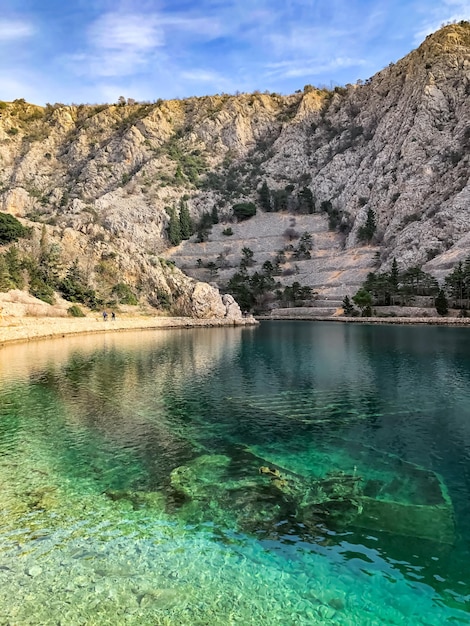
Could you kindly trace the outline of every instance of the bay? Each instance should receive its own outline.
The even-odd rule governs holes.
[[[470,336],[466,328],[375,326],[311,322],[262,322],[259,327],[157,331],[61,339],[3,347],[0,353],[0,607],[0,624],[368,624],[470,624]]]

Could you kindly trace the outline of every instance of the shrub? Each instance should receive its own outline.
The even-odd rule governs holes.
[[[59,283],[58,288],[64,298],[72,302],[80,302],[92,309],[95,309],[103,303],[97,295],[94,289],[88,285],[78,265],[78,261],[74,261],[67,271],[65,278]]]
[[[155,293],[155,298],[154,305],[162,309],[170,309],[172,302],[172,295],[167,292],[158,288]]]
[[[233,231],[231,227],[228,227],[222,231],[222,234],[226,236],[231,236],[233,235]]]
[[[283,236],[291,241],[295,239],[299,239],[300,235],[298,231],[291,227],[289,227],[284,231]]]
[[[233,213],[236,218],[240,220],[245,220],[250,218],[256,214],[256,207],[254,203],[250,202],[240,203],[233,205]]]
[[[138,304],[138,300],[136,296],[128,285],[124,283],[119,283],[114,286],[112,290],[112,294],[116,296],[120,303],[134,306]]]
[[[354,312],[354,307],[348,295],[346,295],[343,299],[343,306],[344,314],[347,316],[351,316]]]
[[[55,298],[54,291],[53,287],[46,283],[41,277],[37,275],[33,275],[30,279],[29,293],[35,297],[51,305],[55,303]]]
[[[85,315],[82,310],[78,305],[73,305],[67,309],[67,312],[69,316],[76,317],[85,317]]]
[[[6,244],[11,242],[16,241],[20,238],[28,236],[31,230],[25,227],[12,215],[5,213],[0,213],[0,245]]]

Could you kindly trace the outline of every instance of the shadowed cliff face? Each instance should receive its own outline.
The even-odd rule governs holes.
[[[155,256],[167,250],[168,207],[175,206],[185,197],[194,220],[217,205],[220,218],[229,220],[234,203],[259,200],[258,189],[265,180],[272,192],[287,189],[286,207],[298,211],[298,195],[306,186],[312,193],[315,210],[311,232],[325,233],[321,243],[323,262],[334,267],[340,254],[348,271],[342,274],[336,286],[357,284],[368,268],[389,266],[394,256],[403,267],[418,265],[440,277],[450,264],[468,255],[470,236],[470,187],[468,183],[470,146],[470,24],[463,22],[442,28],[401,61],[384,69],[366,82],[329,91],[307,87],[293,95],[262,94],[220,95],[148,104],[53,106],[42,108],[19,101],[1,104],[0,113],[0,208],[33,222],[45,223],[50,237],[61,244],[65,258],[84,257],[97,262],[105,256],[115,254],[115,273],[149,293],[159,289],[175,289],[183,300],[188,287],[178,286]],[[377,227],[367,263],[357,235],[371,209],[375,214]],[[327,218],[320,212],[327,202],[339,214],[342,233],[328,233]],[[320,271],[306,262],[305,275]],[[324,278],[311,277],[310,284],[319,285]],[[355,259],[360,259],[360,273],[354,272]],[[222,238],[215,254],[224,250]]]

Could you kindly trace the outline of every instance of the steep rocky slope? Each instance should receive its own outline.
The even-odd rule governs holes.
[[[168,208],[186,198],[194,220],[216,205],[221,220],[230,221],[234,202],[257,201],[260,185],[265,180],[272,192],[283,191],[286,209],[296,211],[298,194],[307,187],[312,193],[316,214],[296,217],[313,236],[312,259],[301,262],[301,281],[336,297],[355,288],[371,268],[388,268],[394,256],[403,268],[418,264],[439,277],[457,260],[468,255],[470,238],[470,197],[469,174],[470,142],[470,24],[463,22],[445,27],[427,38],[419,48],[363,83],[327,91],[308,87],[294,95],[262,94],[220,95],[144,104],[63,106],[58,104],[42,108],[19,101],[0,104],[0,208],[31,222],[46,224],[49,236],[59,243],[66,259],[78,257],[94,281],[99,281],[98,264],[112,260],[110,272],[139,288],[142,296],[158,301],[158,293],[173,291],[181,309],[186,308],[196,286],[159,258],[173,255],[177,263],[194,273],[200,254],[219,255],[228,244],[215,227],[211,244],[183,243],[177,251],[167,251]],[[274,256],[286,226],[281,214],[266,214],[274,239],[258,254],[260,261]],[[358,242],[358,232],[371,208],[378,222],[372,248]],[[253,231],[240,229],[236,246],[232,239],[233,262],[243,245],[259,246]],[[328,232],[327,216],[320,210],[328,205],[339,215],[339,232]]]

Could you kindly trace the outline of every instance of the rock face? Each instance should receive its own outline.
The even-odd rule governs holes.
[[[179,276],[156,257],[167,250],[168,208],[186,200],[194,221],[216,206],[221,220],[231,220],[233,204],[245,201],[259,202],[259,190],[264,180],[272,191],[283,194],[283,209],[299,209],[299,194],[310,189],[315,213],[306,227],[318,240],[311,262],[306,260],[301,268],[303,281],[338,296],[358,284],[370,269],[388,269],[394,256],[403,268],[418,264],[439,278],[451,263],[468,256],[470,213],[470,24],[463,22],[445,27],[427,38],[416,51],[362,83],[328,91],[308,87],[293,95],[262,94],[220,95],[148,104],[37,107],[20,100],[0,105],[0,208],[28,220],[46,225],[49,236],[63,248],[64,257],[78,257],[89,266],[90,275],[97,280],[96,266],[113,256],[115,275],[138,287],[143,295],[154,301],[169,293],[175,306],[202,316],[208,311],[225,316],[226,308],[210,289]],[[358,243],[358,233],[370,209],[378,222],[373,247]],[[328,206],[339,215],[339,232],[330,232],[322,209]],[[181,245],[175,258],[184,270],[185,244]],[[224,252],[222,237],[214,254]],[[264,250],[266,260],[276,251]],[[241,248],[251,241],[239,238]]]
[[[225,317],[226,310],[219,293],[217,289],[205,283],[199,282],[194,285],[193,291],[184,298],[185,302],[180,305],[182,310],[186,315],[197,318],[211,318],[209,317],[221,318]]]
[[[239,319],[241,316],[241,312],[240,308],[238,304],[233,297],[229,294],[224,294],[222,298],[223,305],[225,306],[225,317],[232,319]]]

